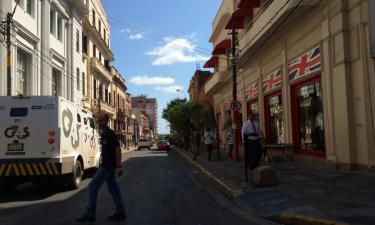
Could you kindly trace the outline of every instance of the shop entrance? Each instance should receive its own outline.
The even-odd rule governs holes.
[[[322,93],[321,88],[321,78],[319,77],[311,79],[302,83],[292,86],[291,93],[292,101],[293,135],[293,140],[296,147],[296,151],[303,153],[316,155],[325,157],[325,155],[324,125],[323,120]]]
[[[268,95],[264,97],[265,117],[265,139],[267,144],[279,144],[284,142],[284,123],[283,114],[282,95],[281,90],[279,91]]]

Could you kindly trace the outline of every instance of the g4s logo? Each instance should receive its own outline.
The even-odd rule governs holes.
[[[24,139],[28,137],[30,133],[29,132],[29,127],[24,127],[22,131],[19,126],[20,125],[13,125],[5,129],[4,133],[7,138],[13,138],[15,136],[19,139]]]

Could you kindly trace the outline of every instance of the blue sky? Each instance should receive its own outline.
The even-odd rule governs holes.
[[[222,1],[221,0],[122,0],[102,0],[111,26],[111,48],[115,58],[114,66],[118,69],[126,81],[129,93],[133,96],[143,94],[153,98],[157,98],[158,103],[159,133],[169,133],[169,127],[166,121],[161,119],[161,113],[166,104],[175,98],[183,98],[188,95],[187,91],[190,80],[196,69],[196,60],[202,69],[205,62],[211,55],[212,44],[208,42],[212,32],[211,24]],[[176,90],[183,90],[183,93]]]

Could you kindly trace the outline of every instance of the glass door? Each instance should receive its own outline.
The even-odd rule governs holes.
[[[324,126],[323,119],[322,94],[321,87],[321,77],[310,80],[292,87],[292,96],[293,118],[293,139],[298,151],[306,153],[319,154],[325,154]]]
[[[266,143],[271,144],[279,144],[284,142],[284,124],[283,111],[282,96],[281,91],[278,91],[278,92],[265,96],[265,102],[264,100],[265,108],[265,116],[266,132],[265,136]]]

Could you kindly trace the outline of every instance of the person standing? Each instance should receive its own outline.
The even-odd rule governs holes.
[[[245,159],[248,167],[252,170],[258,166],[260,162],[262,154],[261,139],[263,139],[263,134],[258,122],[254,120],[254,116],[252,112],[251,111],[248,115],[248,120],[243,124],[243,128],[242,133],[244,138],[245,150],[246,157]]]
[[[199,132],[195,129],[193,132],[193,137],[192,150],[194,154],[193,160],[196,160],[199,153],[200,137],[200,136]]]
[[[227,134],[227,140],[229,149],[228,156],[230,158],[232,158],[232,154],[234,142],[234,137],[232,128],[229,128]]]
[[[208,161],[211,161],[212,152],[213,148],[213,136],[210,130],[210,128],[206,128],[206,130],[204,134],[204,140],[207,152],[208,152]]]
[[[118,140],[113,130],[108,127],[109,116],[106,114],[100,114],[97,118],[97,122],[100,133],[100,143],[102,147],[102,162],[98,170],[89,185],[89,201],[84,214],[76,219],[76,222],[82,223],[87,222],[95,222],[97,200],[99,189],[105,181],[116,206],[116,210],[114,214],[108,217],[108,220],[113,221],[126,220],[126,214],[122,196],[116,176],[120,176],[124,173],[121,163],[121,151]]]

